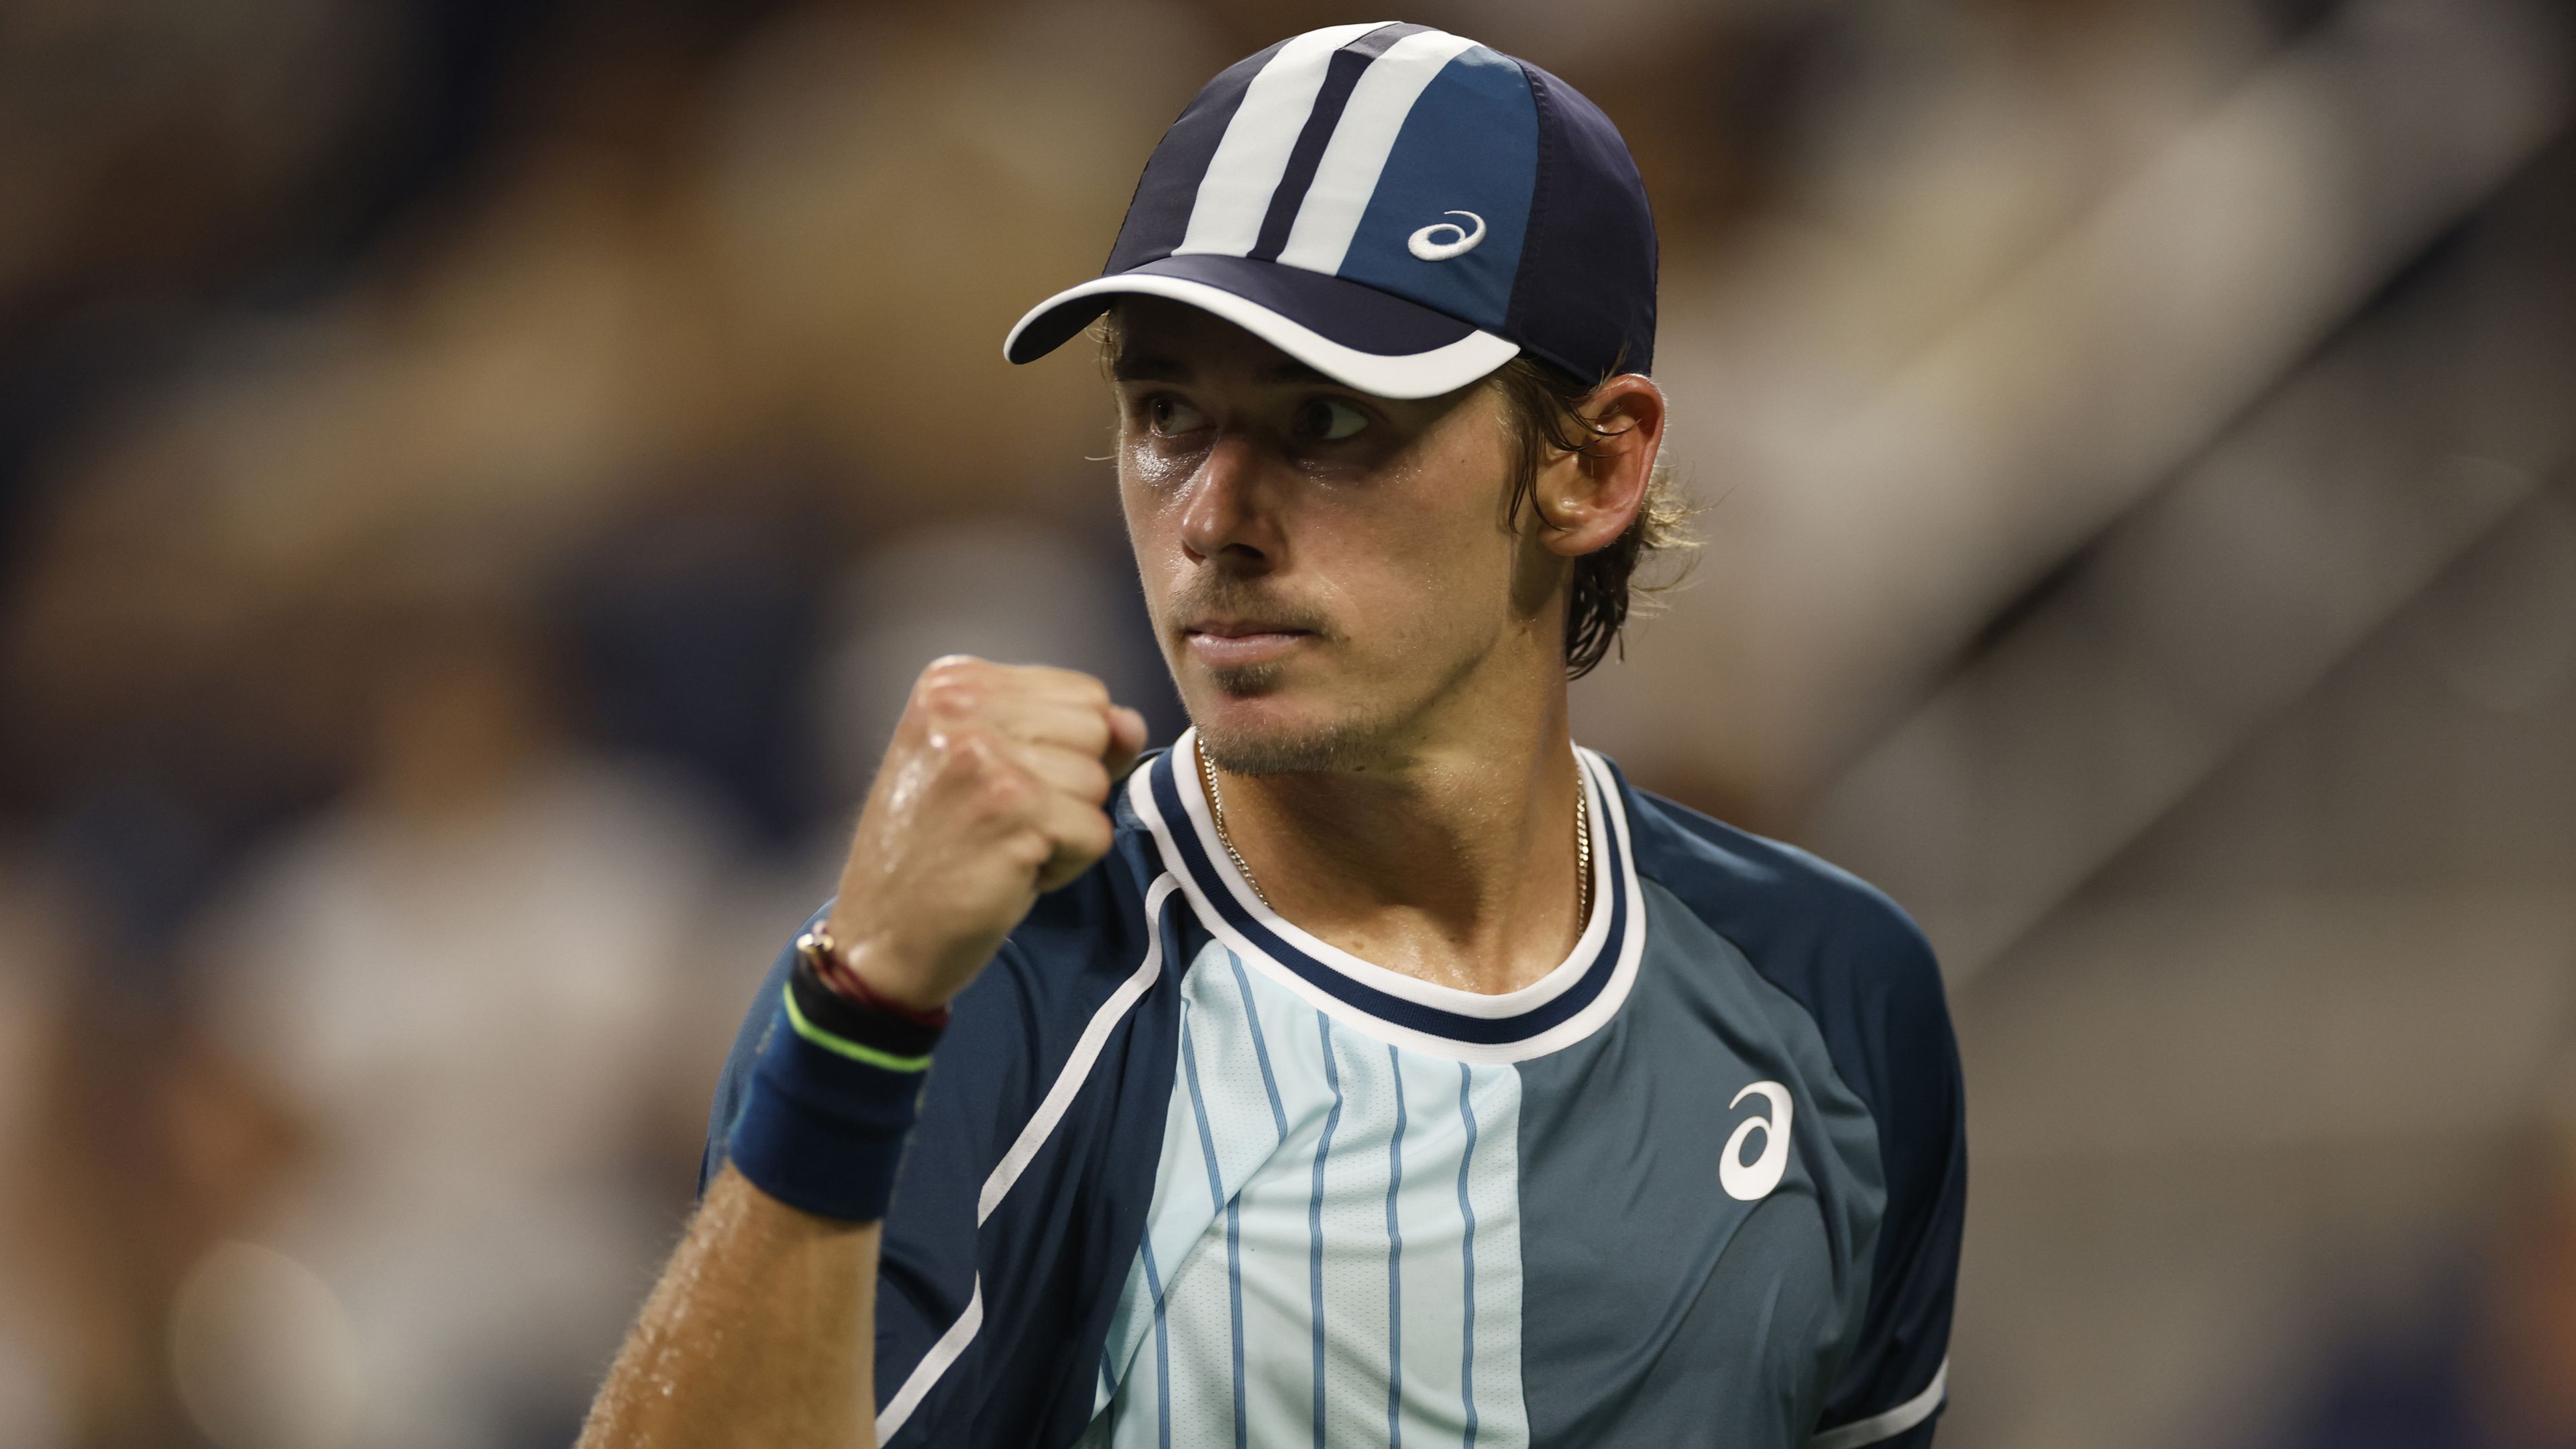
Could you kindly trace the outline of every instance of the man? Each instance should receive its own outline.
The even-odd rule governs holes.
[[[862,815],[837,896],[771,976],[717,1096],[704,1204],[601,1395],[585,1442],[936,1445],[1923,1445],[1940,1404],[1965,1175],[1958,1069],[1935,965],[1898,910],[1831,868],[1639,792],[1568,736],[1565,683],[1614,642],[1637,557],[1674,519],[1655,465],[1666,411],[1652,382],[1654,236],[1634,164],[1598,109],[1539,69],[1419,25],[1351,25],[1299,35],[1219,75],[1172,126],[1149,162],[1104,276],[1042,303],[1005,344],[1026,362],[1108,314],[1121,496],[1155,628],[1196,727],[1114,784],[1144,743],[1142,721],[1083,676],[951,658],[921,677]]]

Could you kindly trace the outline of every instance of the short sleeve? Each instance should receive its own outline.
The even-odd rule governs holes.
[[[1826,1401],[1808,1449],[1858,1449],[1865,1445],[1918,1449],[1931,1443],[1935,1418],[1946,1402],[1948,1344],[1964,1223],[1967,1168],[1963,1082],[1953,1033],[1931,951],[1910,922],[1891,910],[1878,933],[1872,990],[1859,991],[1858,1045],[1869,1055],[1887,1194],[1860,1335]]]
[[[1946,1401],[1948,1342],[1965,1209],[1967,1154],[1962,1073],[1940,971],[1929,942],[1901,907],[1856,877],[1791,846],[1764,839],[1642,793],[1635,811],[1640,870],[1667,885],[1699,918],[1739,947],[1758,972],[1806,1010],[1822,1036],[1836,1071],[1862,1100],[1876,1129],[1884,1196],[1857,1327],[1818,1412],[1808,1449],[1857,1449],[1866,1444],[1918,1449],[1931,1442],[1933,1421]]]

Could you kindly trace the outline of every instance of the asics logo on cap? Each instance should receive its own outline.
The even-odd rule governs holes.
[[[1472,232],[1449,222],[1433,223],[1414,232],[1407,238],[1407,247],[1412,256],[1425,261],[1443,261],[1474,249],[1484,238],[1486,228],[1483,219],[1470,211],[1449,211],[1445,215],[1467,217],[1473,224]],[[1450,233],[1445,239],[1436,236],[1442,232]]]

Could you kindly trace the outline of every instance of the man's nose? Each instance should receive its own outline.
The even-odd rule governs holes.
[[[1181,522],[1181,542],[1194,561],[1212,561],[1240,568],[1260,568],[1276,564],[1281,542],[1272,516],[1257,445],[1243,434],[1223,433],[1205,455],[1190,483]]]

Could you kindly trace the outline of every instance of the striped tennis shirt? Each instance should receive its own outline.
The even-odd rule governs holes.
[[[1964,1202],[1965,1152],[1958,1062],[1936,969],[1920,934],[1883,896],[1812,858],[1631,788],[1603,756],[1578,750],[1593,826],[1594,907],[1571,954],[1539,982],[1502,996],[1461,992],[1388,971],[1332,947],[1267,909],[1219,846],[1188,736],[1136,769],[1115,801],[1116,846],[1081,879],[1044,897],[955,1007],[884,1229],[876,1343],[879,1442],[889,1446],[1780,1446],[1926,1445],[1945,1399],[1947,1334]],[[711,1175],[792,954],[784,954],[748,1018],[716,1098],[706,1164]]]

